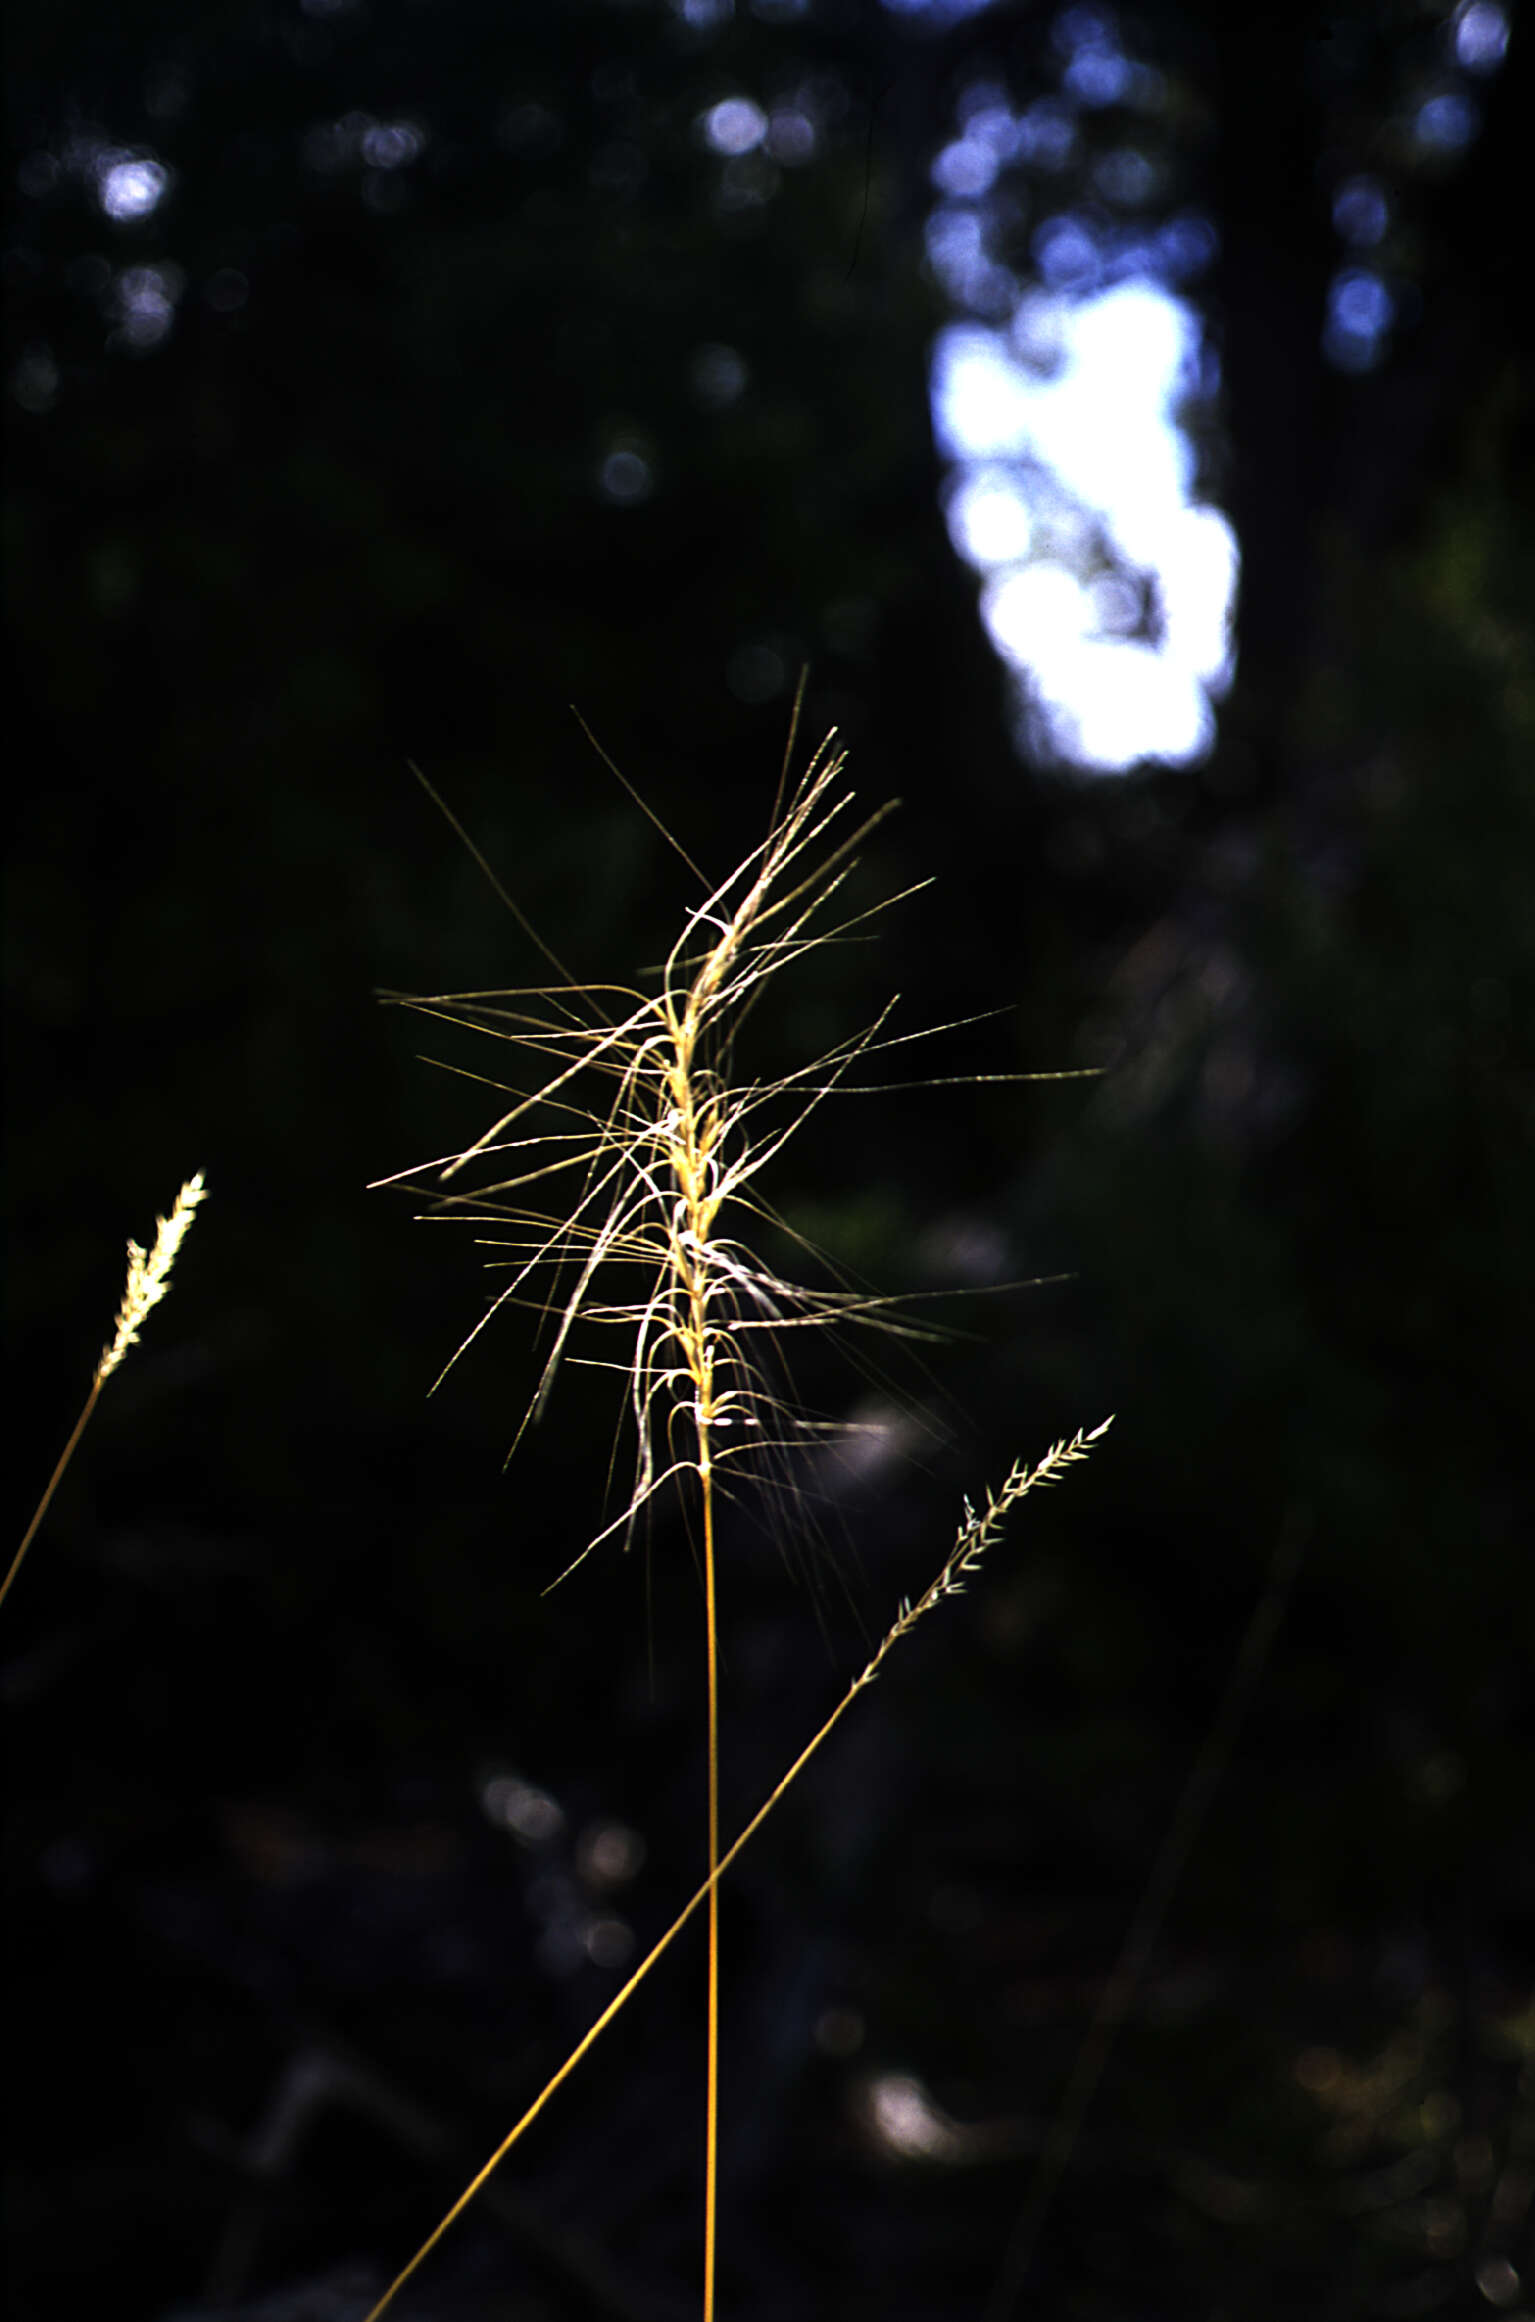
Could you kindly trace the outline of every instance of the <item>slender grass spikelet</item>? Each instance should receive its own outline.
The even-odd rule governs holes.
[[[87,1398],[0,1587],[0,1604],[8,1593],[93,1412],[103,1385],[138,1339],[140,1328],[152,1308],[165,1296],[173,1264],[206,1190],[201,1170],[182,1186],[169,1216],[157,1218],[155,1238],[148,1252],[131,1238],[128,1244],[128,1274],[113,1336],[98,1360]]]
[[[1034,1466],[1018,1460],[1000,1488],[987,1496],[979,1511],[965,1501],[963,1519],[948,1557],[928,1589],[919,1598],[903,1601],[895,1621],[854,1686],[856,1690],[873,1681],[889,1651],[938,1603],[964,1593],[967,1578],[976,1573],[987,1550],[995,1544],[1007,1515],[1030,1490],[1058,1483],[1069,1467],[1090,1456],[1090,1449],[1112,1425],[1112,1414],[1091,1430],[1078,1430],[1071,1438],[1058,1441]]]
[[[153,1307],[166,1295],[173,1264],[206,1190],[201,1170],[182,1186],[169,1216],[157,1218],[155,1240],[147,1253],[135,1240],[128,1243],[129,1270],[113,1338],[101,1355],[96,1374],[98,1386],[119,1366],[129,1348],[137,1342],[141,1326]]]

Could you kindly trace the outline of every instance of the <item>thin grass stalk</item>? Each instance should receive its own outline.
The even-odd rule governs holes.
[[[366,2317],[365,2322],[379,2321],[624,2007],[704,1903],[716,1901],[720,1881],[830,1736],[863,1690],[873,1682],[892,1649],[938,1604],[962,1593],[1014,1507],[1031,1490],[1057,1483],[1068,1467],[1084,1459],[1112,1423],[1112,1415],[1095,1428],[1058,1441],[1033,1468],[1016,1462],[1000,1491],[989,1494],[979,1511],[966,1502],[964,1517],[946,1561],[921,1597],[902,1601],[895,1621],[865,1666],[689,1900],[625,1982]]]
[[[0,1587],[1,1605],[16,1578],[28,1550],[45,1516],[57,1488],[92,1415],[101,1390],[102,1377],[99,1369],[93,1380],[85,1402]]]
[[[706,1999],[706,2061],[704,2065],[704,2322],[715,2322],[715,2252],[718,2248],[718,2207],[720,2203],[720,1619],[715,1592],[715,1469],[713,1465],[713,1427],[715,1423],[715,1382],[711,1344],[708,1340],[708,1281],[704,1264],[687,1269],[687,1354],[697,1399],[701,1517],[704,1521],[704,1632],[708,1686],[706,1749],[708,1768],[708,1992]],[[679,1149],[684,1199],[698,1245],[707,1245],[698,1228],[707,1224],[691,1191],[700,1181],[691,1075],[683,1067],[683,1149]]]
[[[703,2322],[714,2322],[716,2268],[719,2117],[719,1971],[720,1949],[719,1900],[719,1750],[718,1669],[713,1480],[707,1419],[700,1418],[699,1430],[703,1507],[708,1686],[707,1721],[708,1795],[708,1891],[706,2113],[705,2140],[705,2221]]]

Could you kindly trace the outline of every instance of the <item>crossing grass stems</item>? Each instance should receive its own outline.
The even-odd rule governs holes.
[[[382,2316],[698,1912],[708,1906],[703,2317],[712,2322],[716,2307],[720,1880],[902,1641],[937,1606],[962,1592],[1021,1500],[1087,1457],[1112,1421],[1056,1442],[1033,1466],[1021,1461],[963,1517],[937,1573],[922,1594],[904,1601],[872,1656],[728,1846],[720,1846],[717,1503],[740,1478],[798,1508],[788,1459],[820,1430],[783,1392],[783,1340],[792,1329],[868,1331],[915,1339],[933,1336],[907,1298],[889,1299],[834,1280],[831,1288],[792,1283],[759,1253],[757,1234],[796,1241],[759,1184],[761,1173],[828,1098],[892,1087],[851,1077],[866,1059],[955,1027],[895,1035],[887,1007],[870,1026],[803,1067],[763,1083],[739,1075],[734,1044],[743,1022],[780,971],[860,927],[886,904],[827,923],[863,842],[889,809],[848,825],[844,759],[829,738],[790,784],[799,701],[767,835],[725,881],[712,886],[664,829],[702,891],[651,990],[578,982],[531,927],[466,834],[462,836],[557,980],[520,991],[384,998],[498,1035],[542,1060],[543,1076],[466,1149],[379,1183],[432,1180],[433,1216],[477,1224],[510,1275],[459,1354],[503,1307],[532,1307],[551,1333],[540,1379],[516,1441],[544,1404],[565,1361],[595,1363],[620,1379],[634,1457],[620,1512],[584,1545],[566,1572],[616,1534],[629,1541],[645,1511],[669,1487],[689,1496],[703,1576],[708,1792],[706,1878],[375,2305],[366,2322]],[[1308,1525],[1287,1525],[1214,1723],[1192,1768],[1114,1971],[1105,1988],[987,2308],[987,2322],[1012,2315],[1046,2211],[1283,1613]],[[108,1382],[160,1300],[206,1190],[200,1171],[185,1183],[147,1250],[131,1240],[125,1292],[80,1413],[0,1586],[4,1603]],[[618,1333],[619,1354],[574,1352],[577,1329]],[[963,1081],[1085,1078],[1067,1072],[965,1076]],[[469,1190],[464,1172],[491,1164],[490,1180]]]
[[[890,808],[858,821],[833,734],[792,778],[798,704],[766,838],[722,881],[713,884],[658,822],[701,890],[651,989],[577,981],[502,892],[555,979],[513,991],[383,996],[421,1012],[495,1035],[538,1061],[540,1074],[469,1147],[379,1183],[429,1182],[434,1216],[471,1223],[508,1276],[458,1354],[505,1308],[532,1307],[549,1333],[540,1378],[512,1448],[544,1405],[565,1362],[584,1362],[615,1373],[626,1411],[633,1460],[619,1512],[584,1544],[566,1572],[615,1536],[628,1542],[658,1494],[680,1489],[694,1527],[702,1575],[707,1785],[706,1875],[694,1895],[372,2310],[378,2320],[698,1910],[707,1908],[702,2317],[715,2322],[718,2233],[720,1879],[899,1642],[939,1603],[961,1591],[1019,1500],[1084,1458],[1110,1422],[1057,1443],[1035,1465],[1020,1464],[964,1518],[933,1582],[901,1609],[867,1665],[739,1834],[721,1848],[717,1508],[737,1480],[786,1485],[788,1456],[822,1431],[787,1396],[784,1339],[796,1329],[932,1337],[910,1302],[832,1279],[831,1287],[792,1282],[760,1250],[764,1227],[775,1247],[797,1242],[760,1183],[785,1146],[835,1095],[871,1092],[857,1076],[868,1060],[941,1032],[893,1033],[890,1004],[863,1029],[806,1064],[765,1082],[742,1075],[735,1050],[741,1026],[785,969],[860,928],[889,905],[850,909],[844,892],[860,847]],[[987,1080],[1058,1079],[1082,1075],[999,1073]]]

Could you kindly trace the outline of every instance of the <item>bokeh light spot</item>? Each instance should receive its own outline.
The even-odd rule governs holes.
[[[766,137],[766,148],[775,161],[790,167],[803,165],[814,157],[818,142],[816,127],[809,115],[795,106],[775,110],[769,120]]]
[[[588,1959],[597,1967],[611,1970],[623,1965],[634,1949],[634,1935],[627,1923],[617,1917],[605,1916],[593,1919],[584,1930],[584,1946]]]
[[[1083,287],[1097,280],[1100,270],[1100,258],[1097,242],[1080,219],[1070,213],[1050,219],[1038,229],[1033,239],[1032,254],[1041,277],[1051,289]]]
[[[650,462],[635,449],[619,448],[607,454],[600,465],[599,482],[603,495],[616,504],[624,506],[638,505],[650,497],[654,489],[654,474]]]
[[[1001,314],[1010,310],[1017,296],[1017,285],[1011,274],[991,260],[986,251],[984,225],[978,210],[951,202],[940,206],[929,218],[925,236],[927,259],[934,276],[954,303],[975,312]]]
[[[177,305],[186,284],[180,268],[163,263],[124,269],[116,280],[114,301],[119,319],[118,329],[113,332],[109,343],[136,352],[146,352],[161,342],[173,327]]]
[[[739,700],[752,705],[762,704],[781,696],[788,686],[790,674],[789,656],[778,644],[757,639],[743,645],[732,653],[727,664],[727,685]]]
[[[1169,282],[1192,281],[1213,263],[1219,248],[1218,236],[1211,220],[1199,212],[1189,211],[1174,215],[1159,229],[1152,242],[1151,250],[1156,272]]]
[[[1421,149],[1431,154],[1448,155],[1461,152],[1470,144],[1477,130],[1479,115],[1474,101],[1459,91],[1444,91],[1426,100],[1418,109],[1413,124],[1414,138]]]
[[[713,342],[696,349],[688,365],[689,385],[696,400],[706,408],[718,410],[727,408],[738,400],[745,390],[749,377],[748,366],[736,349]]]
[[[1364,268],[1348,268],[1337,273],[1330,288],[1323,340],[1325,355],[1338,368],[1358,374],[1375,366],[1381,358],[1396,309],[1392,292],[1378,274]]]
[[[614,1821],[590,1825],[582,1834],[576,1849],[577,1868],[590,1886],[605,1889],[627,1883],[637,1874],[645,1859],[646,1845],[641,1834],[628,1826]]]
[[[531,1847],[545,1844],[558,1835],[566,1818],[554,1797],[534,1784],[510,1774],[493,1774],[481,1783],[481,1806],[488,1820]]]
[[[867,2118],[874,2138],[892,2154],[905,2159],[947,2159],[956,2144],[955,2130],[933,2103],[922,2083],[912,2075],[888,2073],[879,2075],[870,2082],[867,2093]]]
[[[97,178],[98,196],[102,210],[117,222],[130,222],[146,217],[158,207],[168,189],[170,173],[163,165],[152,159],[121,156],[104,159]]]
[[[1076,146],[1078,130],[1070,110],[1055,99],[1042,98],[1028,108],[1019,122],[1015,148],[1018,158],[1037,168],[1052,171],[1063,169],[1071,158]]]
[[[988,192],[996,177],[998,166],[997,156],[985,142],[978,138],[967,136],[943,148],[932,165],[932,181],[942,193],[960,199],[975,199]]]
[[[1491,74],[1500,67],[1505,57],[1509,36],[1509,21],[1505,9],[1489,0],[1468,0],[1457,12],[1453,29],[1453,51],[1457,63],[1465,70],[1481,74]]]
[[[706,141],[715,152],[728,157],[737,157],[753,151],[764,142],[768,128],[768,117],[758,105],[745,97],[733,97],[717,103],[701,118]]]
[[[415,123],[402,120],[390,122],[374,122],[363,131],[361,139],[361,155],[372,168],[392,170],[406,166],[420,155],[425,146],[425,134]]]
[[[1333,220],[1340,237],[1354,247],[1363,248],[1375,245],[1384,237],[1390,220],[1390,210],[1386,195],[1378,180],[1366,175],[1351,177],[1339,187],[1333,202]]]
[[[1511,2308],[1520,2297],[1521,2279],[1517,2270],[1506,2257],[1496,2254],[1484,2258],[1477,2264],[1474,2276],[1477,2288],[1490,2305],[1499,2309]]]
[[[1102,158],[1095,171],[1095,182],[1104,199],[1122,208],[1142,206],[1149,200],[1157,186],[1159,173],[1151,160],[1137,149],[1126,147],[1113,150]]]

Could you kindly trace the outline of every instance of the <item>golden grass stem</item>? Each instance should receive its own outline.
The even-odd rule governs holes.
[[[673,1005],[666,1010],[675,1062],[669,1075],[676,1120],[667,1155],[683,1231],[673,1230],[675,1267],[687,1290],[686,1319],[680,1333],[680,1349],[693,1386],[702,1522],[706,1637],[707,1879],[709,1898],[707,1954],[703,2322],[715,2322],[719,2116],[719,1709],[717,1584],[713,1442],[717,1414],[713,1340],[707,1315],[714,1268],[711,1240],[715,1211],[709,1192],[714,1182],[711,1147],[716,1115],[707,1102],[699,1108],[696,1063],[698,980],[680,1014]]]
[[[183,1185],[168,1218],[158,1218],[155,1240],[148,1252],[131,1239],[128,1244],[128,1274],[113,1336],[99,1358],[87,1398],[0,1587],[0,1605],[4,1602],[92,1415],[104,1383],[138,1339],[140,1327],[154,1305],[165,1295],[173,1263],[206,1188],[200,1171]]]
[[[98,1370],[84,1404],[0,1588],[0,1605],[4,1600],[19,1572],[28,1549],[45,1516],[52,1499],[94,1410],[101,1388],[101,1375]]]
[[[865,1667],[672,1922],[369,2313],[365,2322],[379,2322],[397,2297],[655,1967],[707,1898],[715,1898],[721,1879],[829,1737],[861,1691],[873,1681],[890,1650],[941,1600],[964,1592],[965,1581],[995,1539],[1005,1517],[1029,1490],[1056,1482],[1067,1466],[1083,1459],[1113,1421],[1108,1418],[1096,1428],[1057,1443],[1032,1469],[1017,1462],[1000,1491],[989,1495],[979,1512],[968,1506],[948,1557],[922,1597],[902,1603],[897,1619]]]
[[[703,2322],[714,2322],[715,2306],[719,2116],[719,1776],[718,1647],[713,1480],[707,1424],[702,1418],[699,1425],[703,1516],[707,1646],[708,1870],[709,1916],[708,1925],[704,2261]]]

